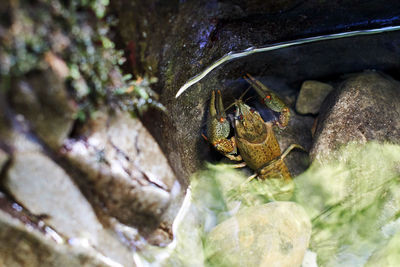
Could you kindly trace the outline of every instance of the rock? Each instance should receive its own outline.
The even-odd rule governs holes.
[[[138,119],[132,118],[129,114],[119,112],[113,115],[99,112],[97,117],[90,122],[86,128],[81,131],[79,140],[71,140],[65,151],[65,155],[71,164],[83,173],[87,184],[91,185],[92,190],[100,199],[106,213],[116,218],[122,223],[136,226],[142,229],[146,228],[148,230],[157,227],[160,217],[168,206],[170,201],[170,192],[176,179],[166,159],[155,141]]]
[[[209,234],[207,241],[207,246],[206,250],[209,262],[217,266],[267,266],[292,267],[301,266],[302,261],[307,248],[311,233],[311,224],[310,220],[302,207],[295,203],[291,202],[271,202],[264,205],[247,208],[240,211],[233,217],[216,226]]]
[[[109,141],[117,148],[121,149],[127,156],[133,160],[135,165],[139,166],[141,170],[153,184],[168,191],[171,190],[176,180],[175,176],[158,144],[143,125],[140,120],[133,118],[127,113],[121,113],[111,118],[107,131],[108,130]]]
[[[317,81],[308,80],[308,81],[303,82],[296,103],[296,111],[301,114],[318,114],[321,105],[324,100],[327,96],[333,89],[331,85]]]
[[[23,116],[27,120],[34,131],[40,138],[45,143],[53,149],[58,149],[63,143],[71,131],[75,118],[77,107],[73,101],[68,96],[64,82],[64,78],[59,76],[56,70],[49,69],[44,71],[28,75],[25,80],[20,80],[15,83],[10,93],[11,104],[15,111]]]
[[[313,145],[309,156],[313,158],[329,154],[341,145],[351,142],[355,142],[364,143],[368,141],[375,140],[382,142],[400,143],[400,121],[399,117],[400,111],[400,83],[385,75],[376,72],[368,71],[349,78],[336,90],[326,99],[320,112]]]
[[[90,205],[65,171],[61,168],[49,158],[40,152],[23,152],[17,151],[13,156],[12,162],[9,168],[3,183],[8,192],[12,194],[14,198],[32,213],[45,216],[44,221],[65,237],[71,240],[77,240],[82,239],[87,240],[90,247],[98,249],[101,253],[117,262],[129,266],[133,264],[131,253],[117,238],[111,231],[104,229]]]
[[[83,244],[79,245],[71,246],[61,241],[57,242],[36,229],[28,226],[0,209],[0,266],[15,267],[21,266],[28,267],[48,267],[57,266],[64,267],[74,266],[97,267],[121,267],[122,265],[98,253],[92,249],[83,246]]]

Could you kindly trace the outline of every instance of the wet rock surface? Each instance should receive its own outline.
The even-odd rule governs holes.
[[[329,95],[322,106],[319,117],[312,148],[310,154],[311,158],[317,158],[324,155],[329,155],[332,151],[336,150],[342,145],[352,142],[364,143],[368,141],[376,140],[381,142],[400,143],[400,105],[398,105],[400,98],[400,83],[390,77],[376,72],[368,71],[363,73],[354,75],[343,82],[341,86]]]
[[[256,206],[242,210],[233,217],[216,226],[210,233],[207,240],[207,245],[209,245],[209,261],[213,264],[220,266],[272,266],[289,267],[301,266],[305,252],[307,248],[311,233],[311,224],[310,220],[302,207],[292,202],[273,202],[260,206]]]

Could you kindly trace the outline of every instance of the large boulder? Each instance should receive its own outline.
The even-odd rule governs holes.
[[[330,94],[322,106],[318,119],[318,123],[315,134],[312,148],[310,154],[313,159],[330,154],[341,146],[350,142],[366,143],[368,141],[376,140],[376,141],[400,144],[400,104],[400,83],[390,77],[377,72],[367,71],[366,72],[354,75],[344,81],[339,88]]]
[[[210,233],[207,240],[207,248],[206,253],[209,261],[216,266],[265,266],[288,267],[300,267],[311,235],[311,223],[309,218],[303,208],[299,205],[293,202],[272,202],[259,206],[255,206],[241,210],[236,215],[216,226]]]

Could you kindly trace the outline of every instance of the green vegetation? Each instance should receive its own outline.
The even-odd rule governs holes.
[[[110,28],[115,23],[115,19],[105,13],[110,0],[75,0],[71,1],[53,0],[37,0],[33,1],[23,0],[18,1],[8,0],[0,9],[0,78],[2,82],[21,78],[31,73],[47,68],[49,60],[58,60],[58,66],[66,66],[66,80],[72,96],[81,107],[77,117],[83,120],[102,104],[106,103],[113,107],[119,107],[132,112],[142,112],[150,105],[160,106],[154,99],[155,95],[148,86],[153,80],[145,78],[139,81],[133,81],[130,75],[123,75],[120,67],[125,61],[122,51],[118,51],[108,36]],[[9,84],[3,85],[4,89],[10,88]]]
[[[319,266],[363,266],[368,260],[380,248],[386,245],[400,229],[400,149],[399,145],[387,144],[369,143],[365,145],[350,144],[344,147],[332,157],[313,164],[307,171],[295,179],[296,189],[294,200],[299,203],[305,208],[312,219],[313,231],[310,243],[310,249],[317,253]],[[400,262],[395,265],[378,264],[374,266],[399,266]]]
[[[400,258],[397,253],[400,249],[399,235],[400,231],[400,145],[369,143],[365,145],[351,144],[345,146],[330,158],[314,163],[306,172],[294,179],[295,189],[291,200],[303,206],[312,221],[312,233],[309,248],[317,254],[318,266],[338,267],[343,266],[400,266]],[[151,247],[141,255],[142,260],[164,262],[164,266],[202,266],[207,260],[204,251],[207,251],[206,243],[207,235],[213,227],[225,220],[244,207],[256,206],[275,200],[286,200],[291,189],[289,185],[279,189],[276,183],[253,180],[248,184],[242,184],[247,179],[241,172],[233,169],[227,165],[208,165],[206,170],[199,172],[193,177],[191,185],[191,196],[188,200],[179,220],[175,224],[176,241],[167,248]]]

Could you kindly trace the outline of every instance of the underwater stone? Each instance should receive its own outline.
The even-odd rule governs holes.
[[[304,81],[301,87],[296,103],[296,111],[301,114],[318,114],[321,105],[324,100],[327,96],[333,89],[331,85],[317,81],[307,80],[309,81]]]
[[[242,210],[233,217],[216,226],[210,233],[207,240],[206,254],[210,263],[216,266],[268,266],[291,267],[301,266],[302,261],[309,243],[311,232],[311,223],[309,217],[301,206],[293,202],[271,202],[263,205],[251,207]]]

